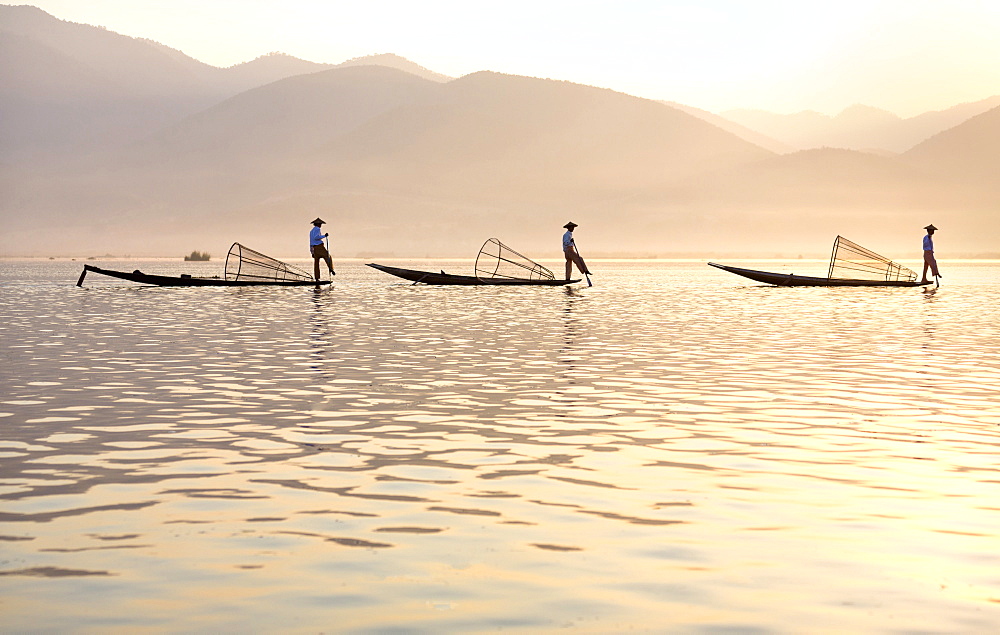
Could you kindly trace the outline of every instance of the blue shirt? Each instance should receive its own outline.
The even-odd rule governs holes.
[[[934,249],[931,235],[928,234],[923,237],[923,251],[933,251]]]
[[[324,243],[322,229],[320,226],[314,226],[310,231],[310,247],[317,245],[321,245]]]
[[[562,245],[564,251],[575,245],[572,232],[567,230],[564,234],[562,238]]]

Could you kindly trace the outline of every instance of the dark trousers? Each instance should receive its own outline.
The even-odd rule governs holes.
[[[320,278],[320,270],[319,266],[320,260],[325,260],[328,268],[332,273],[333,271],[332,259],[324,244],[320,244],[318,245],[312,245],[310,248],[312,256],[314,260],[314,279],[319,280]]]

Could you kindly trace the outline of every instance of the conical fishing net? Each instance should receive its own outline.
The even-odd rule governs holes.
[[[523,279],[536,280],[554,280],[554,274],[548,269],[534,261],[511,249],[495,238],[491,238],[484,243],[477,257],[475,265],[475,277],[486,279],[493,278]]]
[[[907,281],[915,281],[918,276],[915,272],[871,251],[860,246],[845,238],[838,236],[834,243],[829,269],[828,278],[862,280]]]
[[[306,272],[237,243],[233,243],[226,258],[225,279],[235,281],[310,281],[314,278]]]

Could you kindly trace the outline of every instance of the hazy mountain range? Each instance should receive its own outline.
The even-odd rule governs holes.
[[[453,80],[394,55],[371,56],[331,66],[274,54],[225,69],[211,67],[160,44],[59,20],[35,8],[0,6],[0,213],[3,255],[181,255],[195,249],[222,253],[234,239],[278,256],[304,256],[309,220],[320,214],[328,221],[335,255],[470,256],[492,235],[536,257],[559,257],[558,238],[567,219],[579,223],[580,246],[590,255],[824,254],[837,233],[890,254],[919,256],[920,227],[932,221],[941,228],[939,243],[957,245],[955,256],[1000,251],[1000,188],[995,170],[1000,153],[1000,104],[985,101],[905,120],[859,107],[812,128],[815,139],[842,139],[808,146],[805,122],[794,136],[779,116],[717,115],[693,108],[565,82],[481,72]]]
[[[29,158],[52,151],[82,152],[145,138],[151,131],[175,123],[239,93],[282,79],[333,68],[375,64],[396,68],[418,76],[439,81],[452,79],[432,72],[395,55],[379,55],[347,61],[339,65],[313,63],[281,54],[271,54],[228,68],[213,67],[150,40],[127,37],[96,27],[61,21],[32,6],[0,6],[0,96],[4,114],[0,126],[0,160]]]
[[[820,113],[809,111],[786,115],[756,110],[737,110],[721,113],[722,118],[796,150],[824,147],[835,147],[874,152],[897,153],[906,151],[941,131],[951,128],[1000,105],[1000,95],[976,102],[961,104],[945,110],[929,112],[905,119],[887,111],[863,105],[855,105],[832,117]]]

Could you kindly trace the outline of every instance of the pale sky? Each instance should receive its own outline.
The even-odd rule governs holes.
[[[832,114],[860,102],[908,116],[1000,94],[1000,0],[841,0],[833,3],[804,0],[496,0],[358,0],[350,3],[337,0],[36,0],[30,3],[63,20],[101,26],[122,34],[152,39],[214,66],[231,66],[275,50],[315,62],[337,63],[368,54],[395,53],[437,72],[455,77],[481,70],[559,79],[609,88],[644,97],[674,101],[716,112],[737,108],[757,108],[786,113],[809,109]]]

